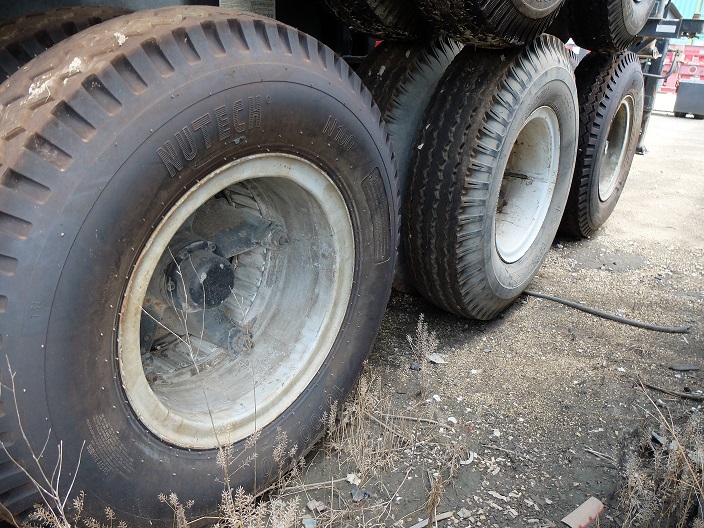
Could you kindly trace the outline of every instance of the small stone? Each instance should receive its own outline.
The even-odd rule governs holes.
[[[447,362],[444,356],[440,354],[435,353],[433,354],[426,355],[426,359],[432,363],[435,364],[447,364]]]
[[[453,425],[458,423],[458,421],[455,417],[451,416],[447,418],[448,423],[453,424]]]
[[[433,400],[437,402],[439,402],[441,401],[441,397],[437,394],[434,394],[432,397]]]
[[[307,503],[307,508],[311,511],[315,513],[316,512],[321,513],[326,510],[326,508],[325,504],[317,500],[312,500]]]
[[[470,517],[471,516],[471,512],[464,508],[461,508],[457,513],[457,514],[461,519],[465,519]]]

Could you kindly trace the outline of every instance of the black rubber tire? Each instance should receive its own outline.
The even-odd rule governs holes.
[[[529,283],[546,256],[556,232],[568,193],[575,160],[578,117],[575,84],[569,54],[562,43],[553,36],[543,35],[524,48],[507,51],[481,51],[465,47],[448,69],[426,111],[425,119],[429,126],[422,129],[413,158],[413,176],[406,223],[410,230],[406,241],[412,273],[421,294],[436,305],[455,314],[483,320],[493,318],[516,299]],[[504,171],[519,133],[535,110],[544,108],[559,121],[558,144],[554,150],[558,158],[554,189],[543,221],[536,225],[536,235],[520,259],[507,264],[498,254],[495,223]]]
[[[438,31],[462,43],[488,48],[503,48],[521,45],[531,40],[545,31],[557,15],[564,0],[417,0],[419,7],[428,20],[432,22]]]
[[[674,116],[678,118],[684,118],[686,117],[686,113],[682,112],[674,112]]]
[[[121,384],[116,338],[126,284],[139,254],[162,215],[209,173],[225,163],[275,151],[303,158],[324,172],[345,201],[354,235],[353,279],[344,321],[322,366],[292,406],[261,429],[255,462],[232,473],[231,485],[260,490],[279,474],[271,455],[278,428],[304,453],[322,433],[324,412],[346,395],[375,339],[391,289],[398,218],[392,152],[381,117],[369,93],[344,61],[311,37],[276,22],[223,9],[181,6],[131,14],[89,29],[45,52],[0,88],[0,287],[0,324],[3,350],[2,379],[6,389],[10,383],[8,363],[15,374],[17,407],[9,390],[2,390],[0,437],[11,456],[36,477],[37,471],[18,425],[18,414],[35,453],[47,442],[42,463],[51,473],[60,441],[63,449],[64,482],[69,481],[85,442],[74,491],[85,490],[85,514],[99,518],[107,505],[132,526],[172,526],[173,511],[157,500],[157,493],[175,492],[183,501],[194,500],[193,517],[216,512],[222,490],[223,471],[216,465],[217,450],[182,449],[152,434],[134,413]],[[35,488],[4,452],[0,454],[0,498],[10,513],[20,516],[39,501]],[[193,153],[181,158],[174,135],[190,131]],[[158,154],[169,141],[178,159],[168,164]],[[235,116],[211,113],[244,100]],[[235,455],[245,453],[245,440],[234,444]],[[256,115],[248,113],[254,99],[262,104]],[[238,114],[250,128],[238,130]]]
[[[0,83],[5,81],[11,75],[34,58],[59,42],[87,28],[130,12],[126,9],[110,7],[100,7],[81,6],[54,9],[24,16],[9,20],[0,24]]]
[[[337,18],[353,30],[383,39],[392,40],[409,40],[417,38],[426,32],[421,14],[412,2],[404,0],[322,0]]]
[[[693,114],[693,118],[696,120],[704,120],[704,115],[698,114]]]
[[[412,151],[417,145],[414,141],[422,121],[425,110],[439,80],[462,46],[444,37],[412,44],[385,42],[378,46],[360,66],[357,71],[373,95],[383,114],[396,155],[398,171],[398,181],[402,218],[408,198]],[[408,227],[401,223],[401,239],[399,245],[393,287],[398,291],[410,294],[417,293],[405,257],[405,240]]]
[[[656,0],[569,0],[564,8],[568,11],[570,36],[578,46],[594,51],[609,52],[615,52],[627,49],[638,40],[637,36],[647,21]]]
[[[612,213],[621,195],[632,164],[639,138],[643,114],[644,97],[643,76],[638,58],[633,52],[619,52],[615,54],[602,54],[592,52],[575,69],[580,113],[580,128],[577,157],[570,193],[560,229],[563,233],[578,237],[589,237],[603,225]],[[620,161],[615,168],[608,164],[611,158],[607,155],[607,145],[615,143],[621,147],[616,153]],[[601,179],[603,169],[611,175],[606,182]],[[600,191],[600,182],[606,187]]]

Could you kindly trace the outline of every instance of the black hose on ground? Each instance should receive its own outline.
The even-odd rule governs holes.
[[[579,303],[563,299],[543,293],[526,290],[523,292],[527,295],[555,302],[596,316],[605,319],[640,328],[658,332],[682,334],[689,333],[691,326],[668,327],[653,325],[633,320],[609,313],[583,305]]]

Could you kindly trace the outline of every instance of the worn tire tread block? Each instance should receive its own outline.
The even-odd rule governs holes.
[[[74,7],[59,8],[16,18],[0,24],[0,82],[3,82],[28,62],[57,43],[87,28],[130,12],[126,9],[107,7],[78,6]]]

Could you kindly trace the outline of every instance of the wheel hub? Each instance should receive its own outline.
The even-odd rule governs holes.
[[[178,253],[168,273],[167,287],[172,294],[175,306],[180,310],[190,312],[221,306],[231,294],[233,287],[235,275],[234,267],[229,260],[214,253],[216,247],[212,242],[200,241],[189,244]]]
[[[538,237],[548,212],[558,177],[560,145],[558,116],[552,108],[544,106],[537,109],[529,116],[515,141],[501,182],[495,218],[495,244],[498,255],[506,263],[515,263],[525,255]]]

